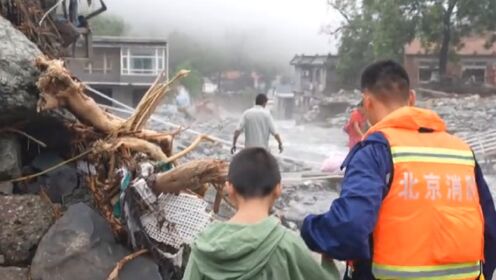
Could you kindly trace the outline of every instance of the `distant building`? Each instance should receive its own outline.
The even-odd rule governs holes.
[[[112,37],[107,36],[103,37],[94,36],[92,43],[92,51],[90,57],[85,59],[77,58],[66,58],[66,63],[69,69],[81,80],[86,84],[104,93],[108,96],[113,98],[130,106],[136,106],[141,98],[154,81],[159,73],[165,70],[168,76],[168,45],[165,40],[155,39]],[[90,93],[98,103],[111,104],[109,101]],[[85,51],[82,45],[75,50],[79,52]],[[82,57],[77,55],[74,57]]]
[[[324,94],[329,94],[337,89],[335,87],[337,79],[336,72],[337,56],[331,55],[316,55],[312,56],[306,55],[297,55],[290,61],[290,65],[294,66],[295,77],[293,91],[300,95],[311,95],[309,96]]]
[[[449,62],[447,69],[447,76],[458,79],[468,83],[481,84],[488,84],[496,86],[496,44],[487,46],[487,39],[484,35],[478,37],[470,37],[462,38],[460,47],[456,49],[456,62]],[[439,80],[438,56],[429,51],[424,48],[419,40],[415,40],[405,46],[405,57],[404,61],[405,67],[410,76],[411,82],[414,87],[433,81]]]
[[[254,71],[246,72],[238,70],[230,70],[220,73],[220,82],[218,78],[216,79],[219,83],[218,91],[222,93],[234,94],[238,94],[243,92],[252,91],[264,91],[266,84],[263,77]]]

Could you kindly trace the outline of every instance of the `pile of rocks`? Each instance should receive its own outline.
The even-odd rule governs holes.
[[[447,123],[449,131],[456,133],[470,133],[486,131],[492,129],[496,129],[496,123],[493,121],[496,116],[496,96],[481,97],[478,95],[453,95],[449,97],[425,99],[419,102],[419,106],[431,109],[438,113]]]

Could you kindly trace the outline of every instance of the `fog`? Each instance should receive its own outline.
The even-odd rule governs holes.
[[[326,4],[326,0],[182,0],[178,1],[162,0],[106,0],[110,13],[122,16],[130,27],[129,34],[149,37],[160,36],[166,38],[172,32],[178,32],[185,33],[204,42],[220,47],[227,46],[235,41],[243,47],[244,51],[261,58],[287,64],[294,54],[323,54],[336,51],[336,43],[334,39],[320,33],[321,26],[329,24],[337,25],[340,20],[335,12],[331,11]]]

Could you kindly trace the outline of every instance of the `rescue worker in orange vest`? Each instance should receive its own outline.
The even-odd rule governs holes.
[[[414,107],[416,97],[414,91],[410,89],[409,78],[402,66],[392,61],[380,61],[367,67],[362,74],[362,85],[365,113],[372,126],[361,141],[350,153],[343,165],[346,169],[340,197],[333,202],[329,211],[320,215],[310,215],[305,218],[301,232],[302,237],[310,248],[328,257],[343,260],[353,260],[353,269],[344,279],[487,279],[491,279],[496,265],[496,213],[492,197],[478,165],[469,146],[458,138],[446,132],[446,125],[435,112]]]

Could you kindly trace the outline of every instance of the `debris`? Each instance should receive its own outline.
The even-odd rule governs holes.
[[[107,113],[92,99],[85,94],[83,85],[72,77],[61,61],[38,57],[36,64],[41,72],[37,85],[41,92],[37,107],[40,112],[64,107],[80,121],[75,124],[69,121],[66,126],[73,131],[74,137],[78,143],[76,153],[81,153],[68,161],[84,158],[92,166],[94,171],[85,173],[86,179],[96,207],[111,227],[115,236],[121,240],[130,239],[136,249],[147,248],[159,263],[162,271],[167,271],[168,278],[177,279],[182,278],[183,262],[194,236],[211,221],[211,216],[206,210],[207,204],[201,197],[184,194],[192,191],[202,196],[210,184],[224,184],[227,173],[227,163],[219,160],[197,160],[178,165],[176,161],[191,152],[204,140],[211,141],[207,135],[200,135],[188,147],[172,156],[172,143],[174,138],[181,130],[165,133],[146,129],[145,125],[161,99],[177,80],[187,75],[188,71],[181,71],[170,81],[161,73],[142,99],[133,115],[126,120]],[[155,197],[154,202],[146,202],[143,197]],[[155,194],[148,186],[148,181]]]
[[[90,150],[89,150],[67,160],[50,167],[40,172],[33,174],[25,176],[19,178],[15,178],[8,181],[6,182],[18,182],[28,180],[48,173],[64,165],[77,160],[87,155],[92,152],[94,151]]]
[[[125,264],[134,259],[149,252],[147,249],[144,249],[137,251],[125,257],[119,261],[108,277],[107,280],[118,280],[118,276],[119,272],[124,266]]]
[[[48,18],[42,21],[45,13],[40,1],[34,0],[25,0],[21,1],[15,0],[5,0],[0,2],[0,15],[13,23],[31,42],[35,42],[43,52],[43,53],[52,57],[59,57],[61,54],[61,43],[62,39],[59,32],[51,18]]]
[[[227,174],[227,170],[228,166],[226,162],[218,160],[194,160],[181,165],[167,172],[161,173],[156,176],[155,183],[150,186],[155,193],[176,193],[186,189],[189,189],[202,195],[204,192],[205,183],[211,183],[224,184]]]
[[[13,128],[5,128],[0,130],[0,133],[7,132],[11,132],[19,134],[25,137],[39,145],[44,148],[48,147],[47,146],[45,143],[26,133],[20,130]]]

